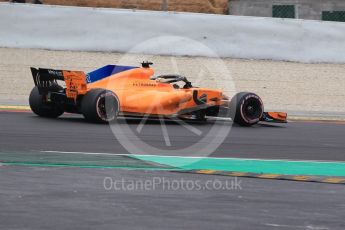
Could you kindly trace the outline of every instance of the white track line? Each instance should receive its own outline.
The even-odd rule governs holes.
[[[55,153],[70,154],[74,154],[91,155],[102,155],[113,156],[115,155],[122,156],[131,155],[129,154],[118,154],[106,153],[102,153],[86,152],[75,152],[59,151],[41,151],[39,152],[48,153]]]
[[[73,154],[94,155],[118,156],[136,156],[151,157],[172,158],[196,159],[214,159],[233,160],[248,161],[255,160],[253,161],[272,162],[280,161],[287,162],[293,162],[291,163],[297,162],[304,163],[302,162],[315,163],[345,163],[345,161],[330,161],[310,160],[302,160],[282,159],[268,159],[248,158],[234,158],[214,157],[208,157],[188,156],[175,156],[171,155],[167,156],[161,155],[152,155],[132,154],[125,154],[105,153],[85,152],[78,152],[58,151],[41,151],[39,152],[48,153],[54,153]]]

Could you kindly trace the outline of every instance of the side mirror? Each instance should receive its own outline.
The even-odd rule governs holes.
[[[151,62],[146,61],[145,63],[145,61],[141,63],[142,67],[145,68],[149,68],[151,67],[149,66],[154,64]]]

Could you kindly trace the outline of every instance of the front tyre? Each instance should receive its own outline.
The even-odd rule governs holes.
[[[230,110],[231,116],[234,122],[242,126],[251,126],[257,124],[260,120],[263,114],[264,110],[263,102],[259,96],[253,93],[243,92],[236,94],[232,99],[230,103]]]
[[[61,116],[64,112],[63,108],[55,104],[50,102],[50,103],[45,102],[43,95],[39,95],[39,91],[37,86],[32,89],[32,90],[29,97],[29,104],[32,111],[37,115],[42,117],[55,118]]]
[[[111,91],[102,89],[92,89],[86,93],[82,100],[81,107],[81,111],[86,120],[90,122],[97,123],[106,123],[114,121],[118,115],[120,106],[118,98],[116,94]]]

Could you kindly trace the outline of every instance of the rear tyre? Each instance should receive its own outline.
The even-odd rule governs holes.
[[[116,120],[118,115],[120,106],[118,98],[116,94],[111,91],[102,89],[92,89],[83,97],[81,105],[81,111],[86,120],[90,122],[97,123],[107,123]]]
[[[263,103],[260,97],[257,95],[253,93],[243,92],[236,94],[232,99],[230,103],[230,110],[231,116],[234,122],[242,126],[251,126],[257,124],[260,120],[263,114],[264,108]]]
[[[32,90],[29,97],[29,104],[32,111],[37,115],[42,117],[55,118],[61,116],[64,112],[63,108],[51,102],[49,103],[45,102],[44,98],[41,94],[40,96],[37,86],[32,89]],[[62,89],[64,88],[60,87],[62,91]]]

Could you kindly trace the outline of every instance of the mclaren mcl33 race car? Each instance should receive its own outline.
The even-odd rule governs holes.
[[[150,117],[192,119],[204,121],[209,117],[228,117],[241,126],[251,126],[261,121],[283,123],[287,122],[287,114],[282,112],[264,112],[263,102],[257,94],[245,92],[237,93],[231,99],[220,90],[195,87],[186,77],[178,75],[168,75],[154,76],[154,71],[150,62],[143,62],[141,67],[108,65],[86,74],[82,71],[77,71],[31,68],[35,86],[31,92],[29,102],[32,111],[39,116],[54,118],[58,117],[65,112],[81,114],[90,122],[106,123],[116,120],[118,116]]]

